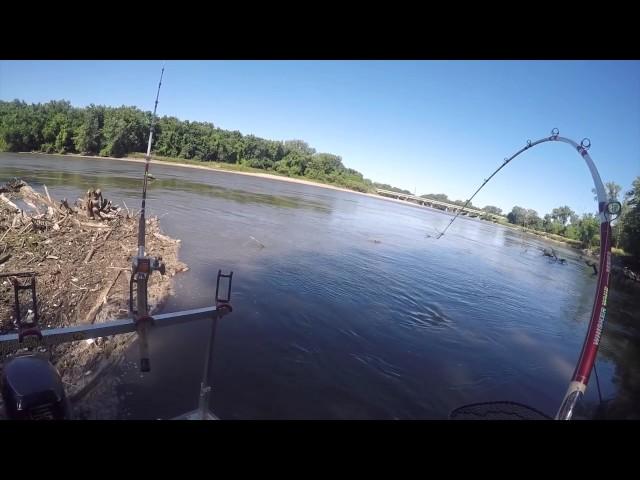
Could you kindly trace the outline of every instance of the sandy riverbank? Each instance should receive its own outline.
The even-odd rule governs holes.
[[[152,159],[152,164],[211,171],[234,174],[263,178],[287,182],[307,185],[334,190],[368,196],[375,198],[389,200],[394,200],[375,194],[360,192],[353,190],[328,184],[296,178],[288,177],[266,173],[250,172],[245,172],[215,167],[207,165],[197,165]],[[107,160],[141,163],[145,162],[144,158],[134,157],[123,157],[125,158],[109,157],[91,156],[76,154],[47,154],[40,152],[17,152],[22,154],[58,156],[70,158],[82,158],[96,161]],[[402,204],[407,202],[400,201]]]

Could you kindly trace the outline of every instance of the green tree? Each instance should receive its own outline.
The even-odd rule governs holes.
[[[537,211],[531,209],[527,209],[525,214],[524,225],[529,228],[538,229],[542,229],[543,221],[538,215]]]
[[[570,224],[572,225],[576,225],[579,220],[579,216],[577,214],[573,213],[571,214],[570,215]]]
[[[100,151],[101,156],[109,156],[120,157],[132,152],[141,152],[146,150],[146,143],[149,127],[148,121],[145,115],[140,111],[132,107],[123,107],[111,109],[105,109],[103,133],[105,146]]]
[[[306,176],[319,180],[324,180],[335,172],[337,173],[344,169],[342,162],[341,157],[327,153],[317,153],[311,157],[306,169]]]
[[[583,247],[590,248],[591,246],[599,243],[599,235],[600,223],[599,219],[590,213],[588,214],[583,214],[582,217],[576,226],[578,238],[582,243]]]
[[[7,151],[27,151],[40,150],[43,143],[43,132],[46,119],[45,113],[40,105],[27,105],[24,101],[15,100],[12,102],[2,102],[2,108],[0,111],[2,115],[2,133],[3,143]]]
[[[182,144],[183,129],[183,124],[176,117],[168,117],[164,116],[158,122],[156,136],[156,140],[154,144],[154,150],[158,155],[175,158],[179,156]]]
[[[604,185],[605,189],[605,193],[607,197],[610,201],[618,201],[618,197],[622,187],[614,182],[606,182]],[[594,196],[594,200],[598,202],[597,191],[594,186],[591,190]]]
[[[310,157],[316,153],[316,150],[312,148],[305,142],[301,140],[286,140],[284,144],[285,153],[293,152],[297,152],[303,156]]]
[[[275,170],[284,174],[301,176],[305,175],[305,173],[310,157],[299,151],[295,150],[291,150],[280,160],[275,165]]]
[[[576,213],[568,206],[561,206],[563,207],[554,208],[551,213],[551,217],[555,220],[559,222],[564,227],[567,223],[567,221]]]
[[[499,208],[494,206],[488,205],[484,207],[483,206],[482,210],[492,214],[500,215],[502,214],[502,210]]]
[[[622,187],[614,182],[606,182],[605,185],[605,189],[607,193],[607,196],[610,201],[618,201],[618,197]]]
[[[513,206],[512,211],[507,214],[507,218],[510,223],[518,225],[523,225],[525,221],[527,215],[527,211],[525,208],[518,206]]]
[[[91,154],[95,155],[99,153],[102,147],[103,141],[102,131],[104,124],[104,108],[92,104],[84,110],[82,121],[77,130],[75,138],[75,147],[78,152],[85,154]]]
[[[632,189],[625,194],[625,198],[628,209],[623,219],[622,228],[621,243],[625,251],[629,252],[637,258],[640,258],[640,175],[632,182]]]
[[[612,227],[612,231],[613,237],[612,244],[617,247],[620,245],[620,242],[624,235],[623,229],[625,218],[629,211],[629,207],[625,198],[621,203],[621,211],[618,219],[613,222]],[[606,194],[609,201],[620,201],[619,197],[622,187],[614,182],[606,182],[604,185]],[[592,188],[592,192],[594,195],[594,200],[597,200],[596,188]]]

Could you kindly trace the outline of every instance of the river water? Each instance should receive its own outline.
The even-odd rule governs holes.
[[[442,239],[434,238],[450,219],[449,214],[352,193],[229,173],[153,165],[147,203],[149,212],[160,217],[164,233],[182,240],[180,257],[191,269],[175,278],[175,294],[162,309],[167,312],[213,305],[217,271],[233,270],[232,313],[219,322],[210,379],[213,386],[211,408],[224,419],[442,419],[461,404],[498,400],[523,402],[553,417],[565,392],[586,332],[595,286],[593,271],[573,251],[554,246],[568,261],[564,266],[541,255],[543,243],[511,229],[461,216]],[[118,418],[170,418],[196,408],[209,328],[205,321],[153,331],[150,336],[152,372],[142,375],[130,366],[136,362],[137,348],[132,348],[120,372]],[[1,153],[0,182],[19,176],[37,188],[44,183],[55,197],[79,198],[90,186],[100,186],[108,199],[138,210],[143,164],[53,156]],[[597,364],[602,398],[626,400],[616,414],[621,418],[638,414],[633,380],[638,354],[632,350],[635,310],[626,304],[628,293],[617,310],[612,306]],[[586,394],[585,409],[592,412],[599,400],[594,376]]]

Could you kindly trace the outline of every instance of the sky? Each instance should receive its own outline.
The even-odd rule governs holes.
[[[167,61],[157,113],[185,120],[213,122],[215,126],[274,140],[303,139],[318,151],[341,155],[344,164],[363,173],[365,177],[418,193],[446,193],[451,199],[466,200],[495,168],[529,141],[549,136],[553,127],[578,143],[587,136],[593,145],[589,151],[604,182],[615,181],[628,191],[634,178],[640,175],[640,61]],[[129,105],[152,111],[162,61],[0,61],[0,100],[20,99],[30,103],[64,99],[81,108],[92,103],[112,106]],[[536,209],[541,216],[564,204],[581,213],[597,210],[591,191],[593,182],[583,159],[565,143],[545,143],[522,154],[494,177],[473,200],[475,206],[495,205],[509,212],[514,205]]]

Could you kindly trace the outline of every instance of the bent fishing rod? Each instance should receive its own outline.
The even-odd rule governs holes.
[[[156,113],[164,70],[163,64],[151,121],[147,150],[145,157],[145,168],[144,172],[141,209],[138,228],[138,247],[137,254],[132,263],[132,273],[130,281],[130,297],[129,308],[137,328],[140,352],[140,371],[146,372],[150,371],[149,351],[147,333],[148,328],[153,322],[153,318],[149,315],[148,300],[148,279],[153,271],[158,271],[164,276],[165,267],[161,257],[149,257],[145,255],[146,219],[146,197],[151,156],[151,149],[154,131],[157,118]],[[136,286],[136,307],[134,310],[133,287],[134,282]]]
[[[619,214],[622,206],[616,201],[609,201],[606,195],[604,186],[594,162],[588,153],[591,144],[588,138],[582,139],[580,146],[573,140],[559,136],[559,130],[555,127],[549,136],[533,142],[529,139],[525,146],[510,157],[504,159],[503,163],[487,178],[466,202],[440,234],[435,238],[440,239],[452,224],[465,209],[480,190],[503,168],[515,158],[532,147],[547,142],[563,142],[573,147],[584,159],[591,174],[597,194],[598,206],[598,214],[600,222],[600,252],[598,280],[589,325],[579,358],[568,388],[557,413],[554,419],[561,420],[568,420],[572,418],[577,403],[584,395],[595,363],[606,316],[611,264],[611,223]]]

